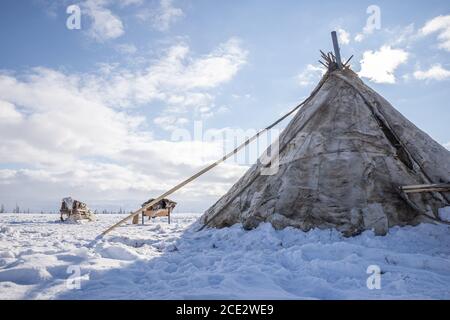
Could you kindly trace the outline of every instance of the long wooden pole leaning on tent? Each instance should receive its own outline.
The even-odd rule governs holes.
[[[183,187],[226,160],[235,154],[254,140],[258,138],[262,134],[266,132],[274,127],[297,110],[307,102],[317,93],[321,86],[320,84],[308,97],[286,114],[267,127],[248,139],[232,151],[220,159],[206,167],[192,176],[185,180],[180,183],[158,197],[141,208],[135,211],[128,216],[121,220],[104,231],[96,238],[100,238],[112,231],[114,229],[140,213],[146,209],[152,206],[160,201]]]
[[[130,214],[130,215],[121,220],[104,231],[100,234],[100,238],[112,231],[114,229],[140,213],[146,209],[152,206],[168,196],[175,192],[202,175],[228,159],[261,135],[271,129],[286,118],[293,113],[308,101],[318,90],[317,89],[312,92],[310,96],[303,101],[286,114],[267,127],[248,139],[232,151],[230,152],[220,159],[206,167],[187,179],[183,181],[158,197],[144,206]]]
[[[205,173],[218,165],[236,153],[241,149],[254,140],[260,135],[270,129],[266,128],[257,133],[256,135],[247,140],[239,146],[234,150],[215,162],[206,167],[192,176],[177,185],[158,197],[141,208],[132,213],[128,216],[101,233],[101,237],[105,235],[114,229],[145,210],[147,208],[152,206],[181,188]]]

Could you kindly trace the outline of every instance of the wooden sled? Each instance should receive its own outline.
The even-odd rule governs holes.
[[[177,203],[167,199],[162,199],[161,201],[152,206],[142,210],[141,214],[140,212],[142,224],[145,224],[145,217],[148,217],[148,221],[149,220],[156,217],[168,217],[168,222],[170,225],[171,213]],[[134,215],[132,222],[134,224],[139,224],[139,215]],[[145,207],[146,203],[141,206]],[[151,198],[148,202],[153,200]]]

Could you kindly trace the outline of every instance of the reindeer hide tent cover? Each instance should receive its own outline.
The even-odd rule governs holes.
[[[306,231],[312,228],[335,228],[349,236],[357,234],[365,230],[372,229],[378,234],[385,234],[390,226],[414,224],[437,219],[437,209],[449,205],[450,192],[430,192],[410,194],[403,193],[399,186],[450,182],[450,152],[409,121],[378,94],[363,83],[355,73],[348,69],[326,72],[318,85],[314,95],[298,112],[279,137],[279,169],[275,175],[261,175],[262,164],[259,160],[221,199],[205,212],[200,221],[205,225],[212,227],[225,227],[241,222],[249,230],[262,222],[269,222],[277,229],[292,226]]]

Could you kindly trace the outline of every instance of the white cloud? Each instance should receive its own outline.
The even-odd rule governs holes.
[[[158,8],[154,9],[141,10],[141,12],[136,16],[143,21],[150,21],[155,29],[162,31],[167,31],[171,25],[185,15],[182,9],[174,7],[172,0],[160,0]]]
[[[104,42],[116,39],[122,36],[125,32],[124,22],[117,12],[113,12],[111,8],[115,7],[121,9],[131,6],[135,13],[135,17],[143,21],[149,21],[154,29],[161,31],[166,31],[177,21],[185,15],[182,9],[174,6],[173,0],[159,0],[154,6],[152,1],[149,5],[143,6],[147,3],[143,0],[80,0],[79,4],[82,10],[82,14],[87,16],[89,20],[86,29],[86,35],[99,42]],[[41,0],[46,12],[52,16],[56,17],[58,10],[65,5],[62,3],[51,2],[46,0]],[[83,23],[83,29],[85,28]]]
[[[379,34],[379,38],[384,38],[384,45],[397,46],[409,47],[411,44],[418,39],[417,33],[415,29],[414,23],[406,25],[400,25],[389,27],[385,27],[379,30],[378,31],[375,27],[364,29],[363,28],[363,32],[356,34],[354,38],[355,42],[361,42],[374,32],[374,30],[377,30]]]
[[[35,68],[23,77],[24,81],[4,73],[0,77],[0,99],[7,102],[11,105],[20,105],[22,110],[15,109],[15,113],[20,112],[20,120],[8,126],[1,126],[1,135],[4,140],[3,147],[17,149],[12,152],[5,152],[2,160],[21,161],[26,160],[28,155],[34,155],[28,159],[35,162],[56,163],[61,160],[70,161],[65,155],[79,152],[86,156],[110,155],[127,145],[126,138],[129,132],[134,132],[143,119],[137,116],[131,116],[121,112],[116,112],[107,105],[103,104],[100,99],[95,99],[83,93],[83,80],[77,76],[69,76],[53,70],[42,68]],[[23,152],[25,159],[20,159]],[[54,153],[54,157],[47,156]]]
[[[229,81],[246,62],[247,52],[241,48],[240,40],[233,38],[221,45],[211,53],[189,63],[189,56],[188,58],[189,49],[186,45],[173,46],[166,59],[152,71],[158,73],[162,71],[160,68],[165,69],[164,72],[170,70],[172,73],[165,76],[164,84],[180,88],[192,89],[199,88],[212,88],[224,82]]]
[[[16,110],[15,106],[11,103],[4,101],[0,101],[0,122],[5,124],[10,123],[16,123],[21,121],[23,117],[21,113]]]
[[[143,4],[144,2],[144,0],[117,0],[118,4],[122,7],[131,6],[131,5],[138,6]]]
[[[357,42],[361,42],[370,35],[374,32],[375,28],[372,24],[367,25],[363,28],[362,32],[356,34],[354,38],[355,41]]]
[[[180,8],[176,8],[172,6],[172,0],[161,0],[160,3],[160,9],[155,18],[154,24],[156,28],[163,31],[168,29],[172,23],[173,23],[178,19],[183,16],[183,12]]]
[[[148,121],[140,114],[141,108],[148,107],[155,101],[166,104],[166,109],[154,120],[164,127],[164,116],[175,118],[175,125],[184,126],[189,119],[178,116],[185,108],[199,108],[198,113],[212,112],[214,95],[210,90],[230,80],[245,62],[246,53],[235,38],[204,55],[195,57],[189,54],[189,47],[181,44],[173,46],[158,60],[150,60],[146,69],[133,71],[111,65],[96,73],[70,74],[46,68],[36,68],[23,73],[0,72],[0,163],[13,163],[19,169],[0,169],[0,199],[6,202],[32,198],[35,203],[41,201],[54,201],[55,206],[61,197],[71,194],[87,201],[104,201],[116,199],[134,199],[141,202],[152,195],[156,195],[193,173],[205,164],[205,160],[223,155],[217,143],[207,143],[200,141],[171,141],[157,140],[147,128],[153,121]],[[211,202],[237,179],[245,168],[231,163],[216,169],[213,176],[207,177],[190,187],[191,194],[181,193],[177,196],[192,202],[192,194],[201,194],[203,190],[208,190],[208,198],[200,197],[196,199],[197,203],[204,201]],[[124,107],[129,105],[138,106],[132,109]]]
[[[219,46],[210,53],[193,59],[186,44],[180,43],[169,48],[163,57],[146,68],[140,69],[134,72],[127,70],[108,70],[109,74],[105,79],[99,79],[95,77],[90,81],[90,85],[87,90],[93,90],[92,96],[96,96],[98,91],[102,92],[104,97],[111,101],[115,101],[122,107],[137,105],[151,102],[157,100],[165,102],[167,106],[163,116],[179,116],[189,112],[204,118],[213,114],[214,110],[214,97],[209,91],[227,82],[233,78],[246,62],[247,51],[243,49],[238,39],[233,38]]]
[[[420,29],[419,34],[423,36],[426,36],[434,33],[438,33],[439,47],[446,50],[450,52],[450,15],[442,16],[442,15],[434,18],[426,22],[423,28]]]
[[[380,29],[381,25],[381,14],[380,7],[379,7],[375,5],[370,5],[367,9],[366,11],[369,15],[365,25],[361,33],[356,34],[355,38],[353,39],[357,42],[360,42],[373,33],[375,29]]]
[[[317,83],[317,82],[321,77],[326,72],[324,68],[320,67],[317,67],[311,64],[308,64],[304,70],[299,74],[296,77],[297,81],[300,86],[308,86]]]
[[[384,45],[377,51],[368,50],[363,53],[363,57],[361,61],[361,71],[358,73],[360,77],[365,77],[377,83],[395,83],[396,79],[394,73],[398,66],[406,62],[409,56],[408,52],[401,49],[393,49],[389,46]]]
[[[355,35],[354,39],[356,42],[360,42],[365,38],[363,34],[361,33],[359,33]]]
[[[350,43],[350,33],[349,33],[345,30],[341,28],[340,27],[337,31],[340,43],[345,45]]]
[[[444,68],[439,64],[435,64],[437,65],[433,65],[429,70],[423,71],[419,70],[414,72],[414,77],[419,80],[445,80],[450,78],[450,71]]]
[[[167,116],[161,116],[157,117],[152,121],[156,124],[166,130],[170,131],[178,128],[188,123],[189,121],[187,118],[179,117],[173,115],[169,115]]]
[[[388,42],[390,45],[395,46],[401,45],[408,46],[417,39],[417,35],[415,29],[414,23],[404,26],[397,26],[393,28],[390,29],[386,28],[384,29],[388,34],[389,39]]]
[[[121,53],[131,55],[136,53],[137,51],[137,49],[135,45],[126,43],[124,43],[116,46],[116,50]]]
[[[86,0],[83,4],[83,11],[91,18],[92,22],[90,27],[88,31],[89,36],[98,41],[103,42],[108,40],[117,38],[124,34],[124,28],[123,24],[121,20],[117,15],[113,14],[111,10],[106,7],[110,2],[106,0]]]
[[[140,127],[143,118],[138,115],[131,115],[114,109],[103,101],[102,93],[98,91],[99,99],[94,99],[85,89],[86,84],[82,77],[68,75],[52,70],[40,68],[31,71],[26,75],[13,76],[2,74],[0,80],[1,113],[0,118],[0,163],[16,163],[23,169],[0,169],[0,174],[3,178],[0,184],[0,193],[3,197],[16,195],[21,200],[37,196],[42,190],[47,190],[37,198],[54,199],[55,203],[66,194],[74,194],[88,200],[116,198],[123,199],[139,197],[142,201],[151,194],[155,195],[162,192],[197,170],[205,163],[205,156],[220,155],[217,145],[195,141],[176,142],[155,140],[150,132]],[[207,184],[215,184],[213,189],[224,191],[238,176],[230,177],[229,171],[243,173],[230,164],[225,167],[215,171],[215,178]],[[198,188],[207,189],[204,182],[192,187],[199,194]],[[15,105],[21,105],[20,111]],[[178,118],[178,122],[187,121]]]

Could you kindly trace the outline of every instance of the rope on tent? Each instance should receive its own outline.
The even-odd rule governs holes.
[[[150,207],[172,194],[186,185],[212,169],[232,156],[238,152],[260,136],[262,134],[266,132],[274,127],[296,111],[305,104],[321,89],[321,85],[314,89],[312,93],[304,100],[287,113],[267,127],[261,130],[253,136],[245,141],[240,145],[232,151],[227,154],[221,158],[175,186],[144,206],[138,209],[129,215],[107,229],[100,234],[96,239],[100,239],[114,229],[140,213],[149,207]],[[324,77],[324,79],[328,76],[328,72]],[[325,82],[324,80],[322,84]]]

